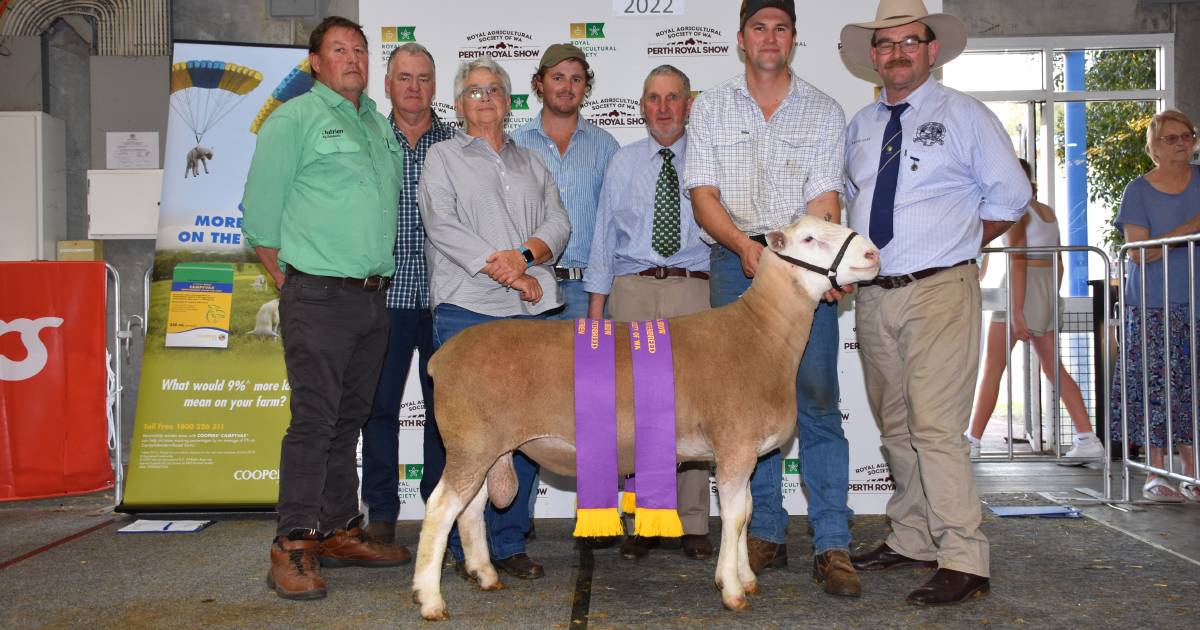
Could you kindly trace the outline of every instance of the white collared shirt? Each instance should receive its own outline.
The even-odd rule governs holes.
[[[893,219],[894,238],[882,249],[881,275],[901,275],[933,267],[947,266],[979,256],[983,220],[1015,222],[1023,215],[1031,197],[1031,188],[1017,160],[1011,140],[996,116],[982,102],[938,83],[931,77],[905,100],[911,106],[900,116],[903,133]],[[850,228],[869,237],[871,209],[883,140],[882,136],[890,116],[883,93],[880,100],[858,111],[848,126],[846,144],[846,194]]]
[[[683,176],[685,190],[703,186],[716,186],[735,227],[748,234],[761,234],[784,227],[806,213],[807,203],[828,191],[842,192],[842,165],[837,157],[843,153],[845,115],[836,101],[792,73],[789,92],[768,122],[749,90],[743,73],[703,92],[695,101],[688,128],[689,142],[687,166]],[[712,243],[711,237],[704,233],[704,241]]]

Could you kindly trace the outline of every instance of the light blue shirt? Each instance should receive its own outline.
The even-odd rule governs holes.
[[[636,273],[651,267],[677,267],[695,271],[707,271],[709,267],[709,248],[701,239],[701,230],[695,221],[690,200],[680,187],[680,249],[668,258],[654,251],[651,242],[657,184],[664,160],[658,152],[663,147],[650,136],[621,148],[613,157],[605,174],[596,217],[597,228],[594,233],[583,287],[590,293],[609,294],[614,277]],[[679,174],[686,166],[687,133],[668,148],[674,153],[672,163]]]
[[[931,77],[905,100],[911,106],[900,116],[903,133],[893,219],[894,237],[881,251],[881,276],[902,275],[929,268],[947,266],[979,256],[983,220],[1013,222],[1020,219],[1031,198],[1031,188],[1016,157],[1013,144],[997,117],[980,101],[942,85]],[[886,90],[878,101],[859,111],[848,125],[846,143],[846,193],[850,227],[860,234],[869,235],[871,209],[885,128],[891,113],[885,106]]]
[[[593,237],[597,205],[607,164],[619,147],[614,137],[580,115],[578,125],[564,154],[560,154],[555,143],[543,130],[541,125],[543,112],[539,111],[533,119],[512,133],[513,140],[520,146],[533,150],[541,156],[555,180],[572,227],[570,240],[557,265],[564,267],[587,267]]]

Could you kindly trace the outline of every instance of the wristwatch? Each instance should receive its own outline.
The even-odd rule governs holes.
[[[526,247],[522,245],[517,247],[517,251],[521,253],[524,258],[526,262],[526,267],[528,268],[534,265],[535,258],[532,252]]]

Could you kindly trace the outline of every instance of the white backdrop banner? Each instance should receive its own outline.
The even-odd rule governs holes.
[[[490,2],[483,0],[444,0],[437,3],[360,0],[359,12],[372,56],[368,93],[384,109],[391,107],[384,90],[385,61],[393,48],[415,40],[431,50],[438,67],[435,109],[445,121],[458,123],[452,104],[453,73],[462,61],[490,54],[509,72],[513,86],[510,130],[538,115],[541,106],[529,85],[542,51],[551,44],[569,42],[583,49],[595,74],[594,90],[582,109],[585,116],[625,144],[644,137],[645,129],[638,106],[643,80],[652,67],[669,62],[690,76],[693,90],[700,92],[744,70],[737,48],[738,2],[730,0],[529,0],[518,2]],[[872,20],[878,0],[846,0],[835,3],[799,0],[797,42],[791,67],[799,76],[839,101],[848,118],[874,98],[874,85],[854,76],[844,65],[837,50],[838,34],[844,24]],[[851,445],[849,504],[859,514],[882,513],[894,485],[880,451],[879,437],[866,400],[850,303],[842,309],[839,367],[843,424]],[[423,506],[417,491],[421,473],[424,409],[414,375],[406,385],[406,397],[401,413],[401,462],[412,462],[401,470],[401,519],[423,518]],[[539,517],[568,517],[574,514],[574,481],[543,474],[535,510]],[[784,504],[791,514],[804,514],[807,506],[800,482],[798,453],[794,441],[784,460]],[[941,11],[941,0],[925,2],[931,12]],[[718,514],[714,494],[712,514]]]

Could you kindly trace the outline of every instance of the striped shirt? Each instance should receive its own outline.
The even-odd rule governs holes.
[[[647,137],[620,148],[608,166],[599,203],[598,217],[587,273],[583,281],[586,292],[608,295],[615,276],[634,274],[652,267],[674,267],[697,271],[709,271],[710,248],[700,240],[701,229],[695,221],[690,199],[680,194],[680,249],[669,257],[664,257],[655,251],[651,242],[655,215],[654,201],[659,177],[663,166],[663,157],[658,153],[662,146],[652,137]],[[679,172],[686,167],[688,138],[686,132],[670,148],[674,155],[672,163]]]
[[[520,300],[518,291],[507,289],[480,271],[491,253],[515,248],[533,236],[539,238],[550,248],[553,257],[562,252],[570,236],[571,227],[554,181],[538,154],[518,146],[507,136],[499,154],[485,140],[461,133],[429,149],[419,187],[419,208],[428,239],[426,254],[429,268],[432,307],[446,302],[477,313],[498,317],[533,315],[561,306],[563,301],[550,261],[526,271],[540,283],[544,295],[536,305]]]
[[[424,249],[425,233],[419,214],[418,201],[418,186],[424,161],[429,148],[433,145],[454,136],[454,129],[442,122],[434,111],[431,126],[418,140],[415,147],[411,147],[406,137],[396,124],[393,114],[388,117],[397,140],[405,152],[402,187],[400,193],[397,217],[397,238],[394,251],[396,270],[386,296],[386,307],[396,309],[429,309],[429,283]]]
[[[902,142],[893,218],[894,237],[881,251],[881,275],[902,275],[929,268],[946,266],[978,257],[982,238],[982,220],[1014,222],[1020,219],[1031,198],[1031,188],[1017,160],[1011,139],[995,115],[980,101],[945,86],[930,78],[905,100],[911,106],[901,114]],[[846,160],[846,193],[850,227],[861,234],[869,234],[872,201],[885,128],[890,116],[883,93],[879,101],[866,106],[853,117],[847,131]]]
[[[784,227],[806,213],[807,203],[829,191],[842,192],[842,163],[836,158],[844,152],[845,118],[839,103],[792,73],[790,90],[768,122],[749,90],[743,73],[701,93],[694,102],[689,127],[689,155],[684,177],[684,188],[689,190],[700,186],[715,186],[735,226],[747,234],[761,234]],[[713,239],[705,233],[704,240],[713,244]]]
[[[572,226],[571,238],[557,265],[565,267],[582,268],[587,266],[593,235],[598,201],[607,164],[619,147],[614,137],[580,115],[577,127],[564,154],[560,154],[556,144],[542,129],[542,111],[511,135],[518,145],[531,149],[540,155],[556,181],[562,201]]]

